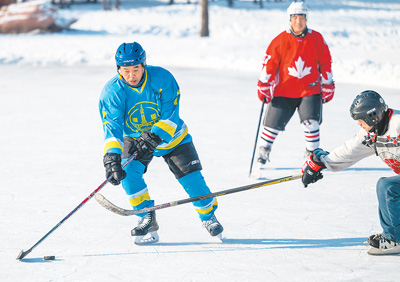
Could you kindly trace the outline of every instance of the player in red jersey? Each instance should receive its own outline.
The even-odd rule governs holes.
[[[292,2],[287,11],[290,22],[290,29],[279,34],[270,44],[267,49],[258,83],[258,98],[268,105],[263,124],[263,129],[260,136],[259,156],[258,161],[260,167],[268,161],[271,148],[279,132],[284,130],[287,124],[297,109],[304,132],[306,143],[306,157],[319,146],[320,137],[319,128],[322,121],[322,104],[328,102],[333,98],[335,87],[333,80],[331,66],[331,57],[329,49],[321,34],[307,27],[308,8],[304,2]]]

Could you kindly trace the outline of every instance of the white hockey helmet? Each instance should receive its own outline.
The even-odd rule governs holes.
[[[308,19],[308,8],[306,4],[302,1],[293,1],[290,5],[287,10],[287,13],[290,21],[292,15],[305,15],[306,19]]]

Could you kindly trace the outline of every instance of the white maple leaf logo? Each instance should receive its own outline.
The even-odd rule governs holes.
[[[271,75],[267,73],[266,66],[268,62],[271,57],[271,56],[267,54],[262,65],[262,70],[260,75],[259,80],[263,82],[268,82],[271,76]]]
[[[300,79],[311,73],[311,67],[306,67],[304,66],[305,62],[303,61],[301,57],[298,57],[300,58],[296,61],[295,62],[295,67],[290,67],[288,68],[289,74],[290,75],[294,77],[296,77]]]

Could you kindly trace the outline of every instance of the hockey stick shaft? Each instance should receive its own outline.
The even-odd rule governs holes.
[[[256,184],[252,184],[222,191],[204,195],[166,203],[138,210],[127,210],[116,206],[106,199],[103,195],[99,194],[96,195],[95,198],[103,207],[117,214],[124,216],[129,216],[152,211],[180,205],[210,198],[222,196],[235,193],[267,186],[280,183],[298,179],[302,177],[302,174],[299,174],[262,182]]]
[[[96,189],[77,206],[65,217],[57,224],[47,233],[29,249],[26,251],[21,250],[19,254],[16,259],[18,260],[22,259],[28,254],[43,241],[53,232],[69,218],[78,210],[85,204],[97,193],[108,183],[113,176],[111,174],[107,179],[102,182]],[[136,155],[137,154],[133,154],[123,165],[122,168],[123,168],[129,163],[133,160]]]
[[[258,137],[259,137],[259,132],[262,118],[264,109],[264,101],[266,100],[263,100],[260,115],[257,130],[255,141],[252,157],[250,167],[249,173],[249,177],[251,176],[253,164],[256,150]]]

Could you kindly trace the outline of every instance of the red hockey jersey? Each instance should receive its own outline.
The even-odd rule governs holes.
[[[267,50],[259,80],[265,83],[269,82],[273,87],[273,96],[279,96],[293,98],[297,98],[321,93],[321,84],[328,84],[332,83],[331,56],[329,49],[321,34],[308,28],[308,32],[303,38],[294,36],[290,31],[284,31],[272,40]]]

